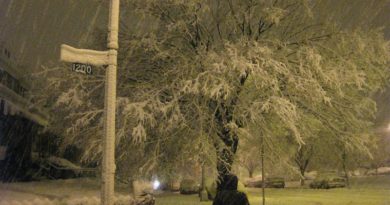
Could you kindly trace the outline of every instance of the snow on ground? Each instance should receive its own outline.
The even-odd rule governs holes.
[[[36,182],[28,182],[6,183],[0,183],[0,205],[5,205],[16,201],[22,204],[27,204],[23,202],[31,202],[28,204],[36,204],[40,201],[46,200],[55,201],[63,201],[80,199],[81,200],[91,199],[93,201],[98,201],[100,194],[100,183],[98,180],[89,178],[79,178],[77,179],[55,180],[48,180]],[[129,200],[130,196],[129,195],[130,191],[126,191],[128,190],[125,185],[120,185],[116,190],[117,197],[123,200]]]

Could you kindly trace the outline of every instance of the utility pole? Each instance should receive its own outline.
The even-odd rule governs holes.
[[[75,64],[84,64],[80,66],[85,68],[91,65],[100,66],[107,65],[106,72],[104,111],[104,127],[103,150],[102,175],[101,194],[101,205],[114,205],[114,196],[115,174],[115,139],[116,95],[117,67],[118,36],[119,24],[119,16],[120,0],[110,0],[109,20],[108,27],[107,51],[100,51],[74,48],[65,44],[61,45],[61,54],[60,59],[65,62],[71,62]]]

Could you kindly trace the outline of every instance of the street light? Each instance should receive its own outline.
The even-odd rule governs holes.
[[[102,175],[101,194],[101,205],[114,205],[115,167],[115,125],[116,103],[116,91],[117,69],[118,32],[119,28],[119,14],[120,0],[110,0],[110,9],[108,29],[108,41],[107,45],[108,49],[107,51],[99,51],[84,49],[79,49],[66,45],[61,45],[61,54],[60,58],[62,61],[76,63],[96,65],[99,66],[104,65],[108,65],[106,69],[105,95],[104,106],[105,104],[104,115],[104,127],[103,150]]]

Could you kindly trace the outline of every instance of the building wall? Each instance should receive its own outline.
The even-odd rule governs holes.
[[[27,119],[17,115],[11,116],[0,113],[0,145],[5,152],[2,154],[4,154],[0,160],[0,181],[18,181],[29,180],[31,176],[26,172],[30,167],[32,163],[31,152],[32,154],[32,143],[34,138],[37,134],[39,126],[35,123]]]
[[[13,181],[28,180],[33,176],[27,171],[31,169],[32,161],[32,147],[34,139],[38,137],[38,130],[41,126],[36,120],[36,118],[30,118],[36,114],[29,111],[29,104],[26,98],[27,85],[21,81],[18,72],[12,63],[11,53],[4,45],[0,45],[0,181]]]

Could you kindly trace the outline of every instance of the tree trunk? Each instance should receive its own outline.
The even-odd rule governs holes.
[[[301,166],[299,167],[300,171],[301,178],[300,179],[300,185],[303,186],[305,185],[305,174],[307,166],[309,161],[307,160],[305,164],[303,165],[305,166]]]
[[[202,172],[202,178],[201,189],[204,190],[206,189],[206,184],[205,169],[205,165],[206,164],[202,163],[202,168],[201,166]]]
[[[265,178],[264,161],[264,140],[262,136],[261,139],[261,165],[262,181],[262,205],[265,205]]]
[[[239,140],[237,134],[231,131],[228,125],[233,122],[234,122],[233,117],[233,112],[234,108],[232,105],[228,106],[222,103],[221,103],[216,113],[215,120],[216,118],[216,123],[218,127],[218,131],[217,133],[219,138],[222,142],[215,143],[215,147],[217,152],[217,167],[218,175],[219,179],[217,185],[217,192],[224,189],[228,183],[224,179],[228,179],[228,175],[230,175],[235,153],[236,153],[238,145]]]
[[[345,146],[343,152],[342,156],[342,160],[343,170],[345,174],[346,182],[346,186],[349,187],[349,177],[346,162],[347,164],[347,156],[345,148]]]
[[[218,175],[217,192],[224,189],[228,185],[228,181],[225,180],[229,178],[233,162],[234,156],[237,150],[239,139],[236,133],[235,133],[228,127],[232,123],[236,123],[240,127],[242,126],[240,122],[235,121],[233,117],[234,110],[238,100],[238,97],[241,91],[241,87],[244,85],[249,74],[248,72],[245,72],[245,75],[240,76],[239,80],[240,84],[236,91],[236,97],[232,99],[227,101],[219,102],[214,101],[210,103],[212,110],[217,109],[215,113],[215,121],[218,128],[217,134],[220,139],[223,143],[222,147],[219,142],[214,144],[217,151],[217,167]]]
[[[202,162],[202,168],[201,166],[202,172],[202,180],[200,194],[199,192],[200,201],[207,201],[208,199],[208,194],[206,190],[206,171],[205,164],[206,163]]]
[[[227,183],[225,180],[228,175],[230,175],[233,162],[234,155],[235,153],[235,149],[233,149],[233,145],[232,147],[224,147],[217,151],[218,156],[217,163],[218,178],[219,178],[217,185],[217,191],[223,190]]]
[[[311,146],[307,151],[307,147],[306,149],[306,153],[303,146],[297,152],[295,155],[295,160],[294,160],[298,167],[300,172],[300,185],[303,186],[305,185],[305,173],[308,166],[313,153],[312,151],[313,149]]]
[[[377,176],[379,173],[379,169],[378,171],[379,167],[378,165],[376,166],[375,167],[375,172]]]
[[[249,174],[249,178],[253,178],[253,170],[248,170]]]
[[[305,185],[305,175],[304,177],[305,172],[303,171],[304,172],[301,171],[300,185],[303,186]]]

